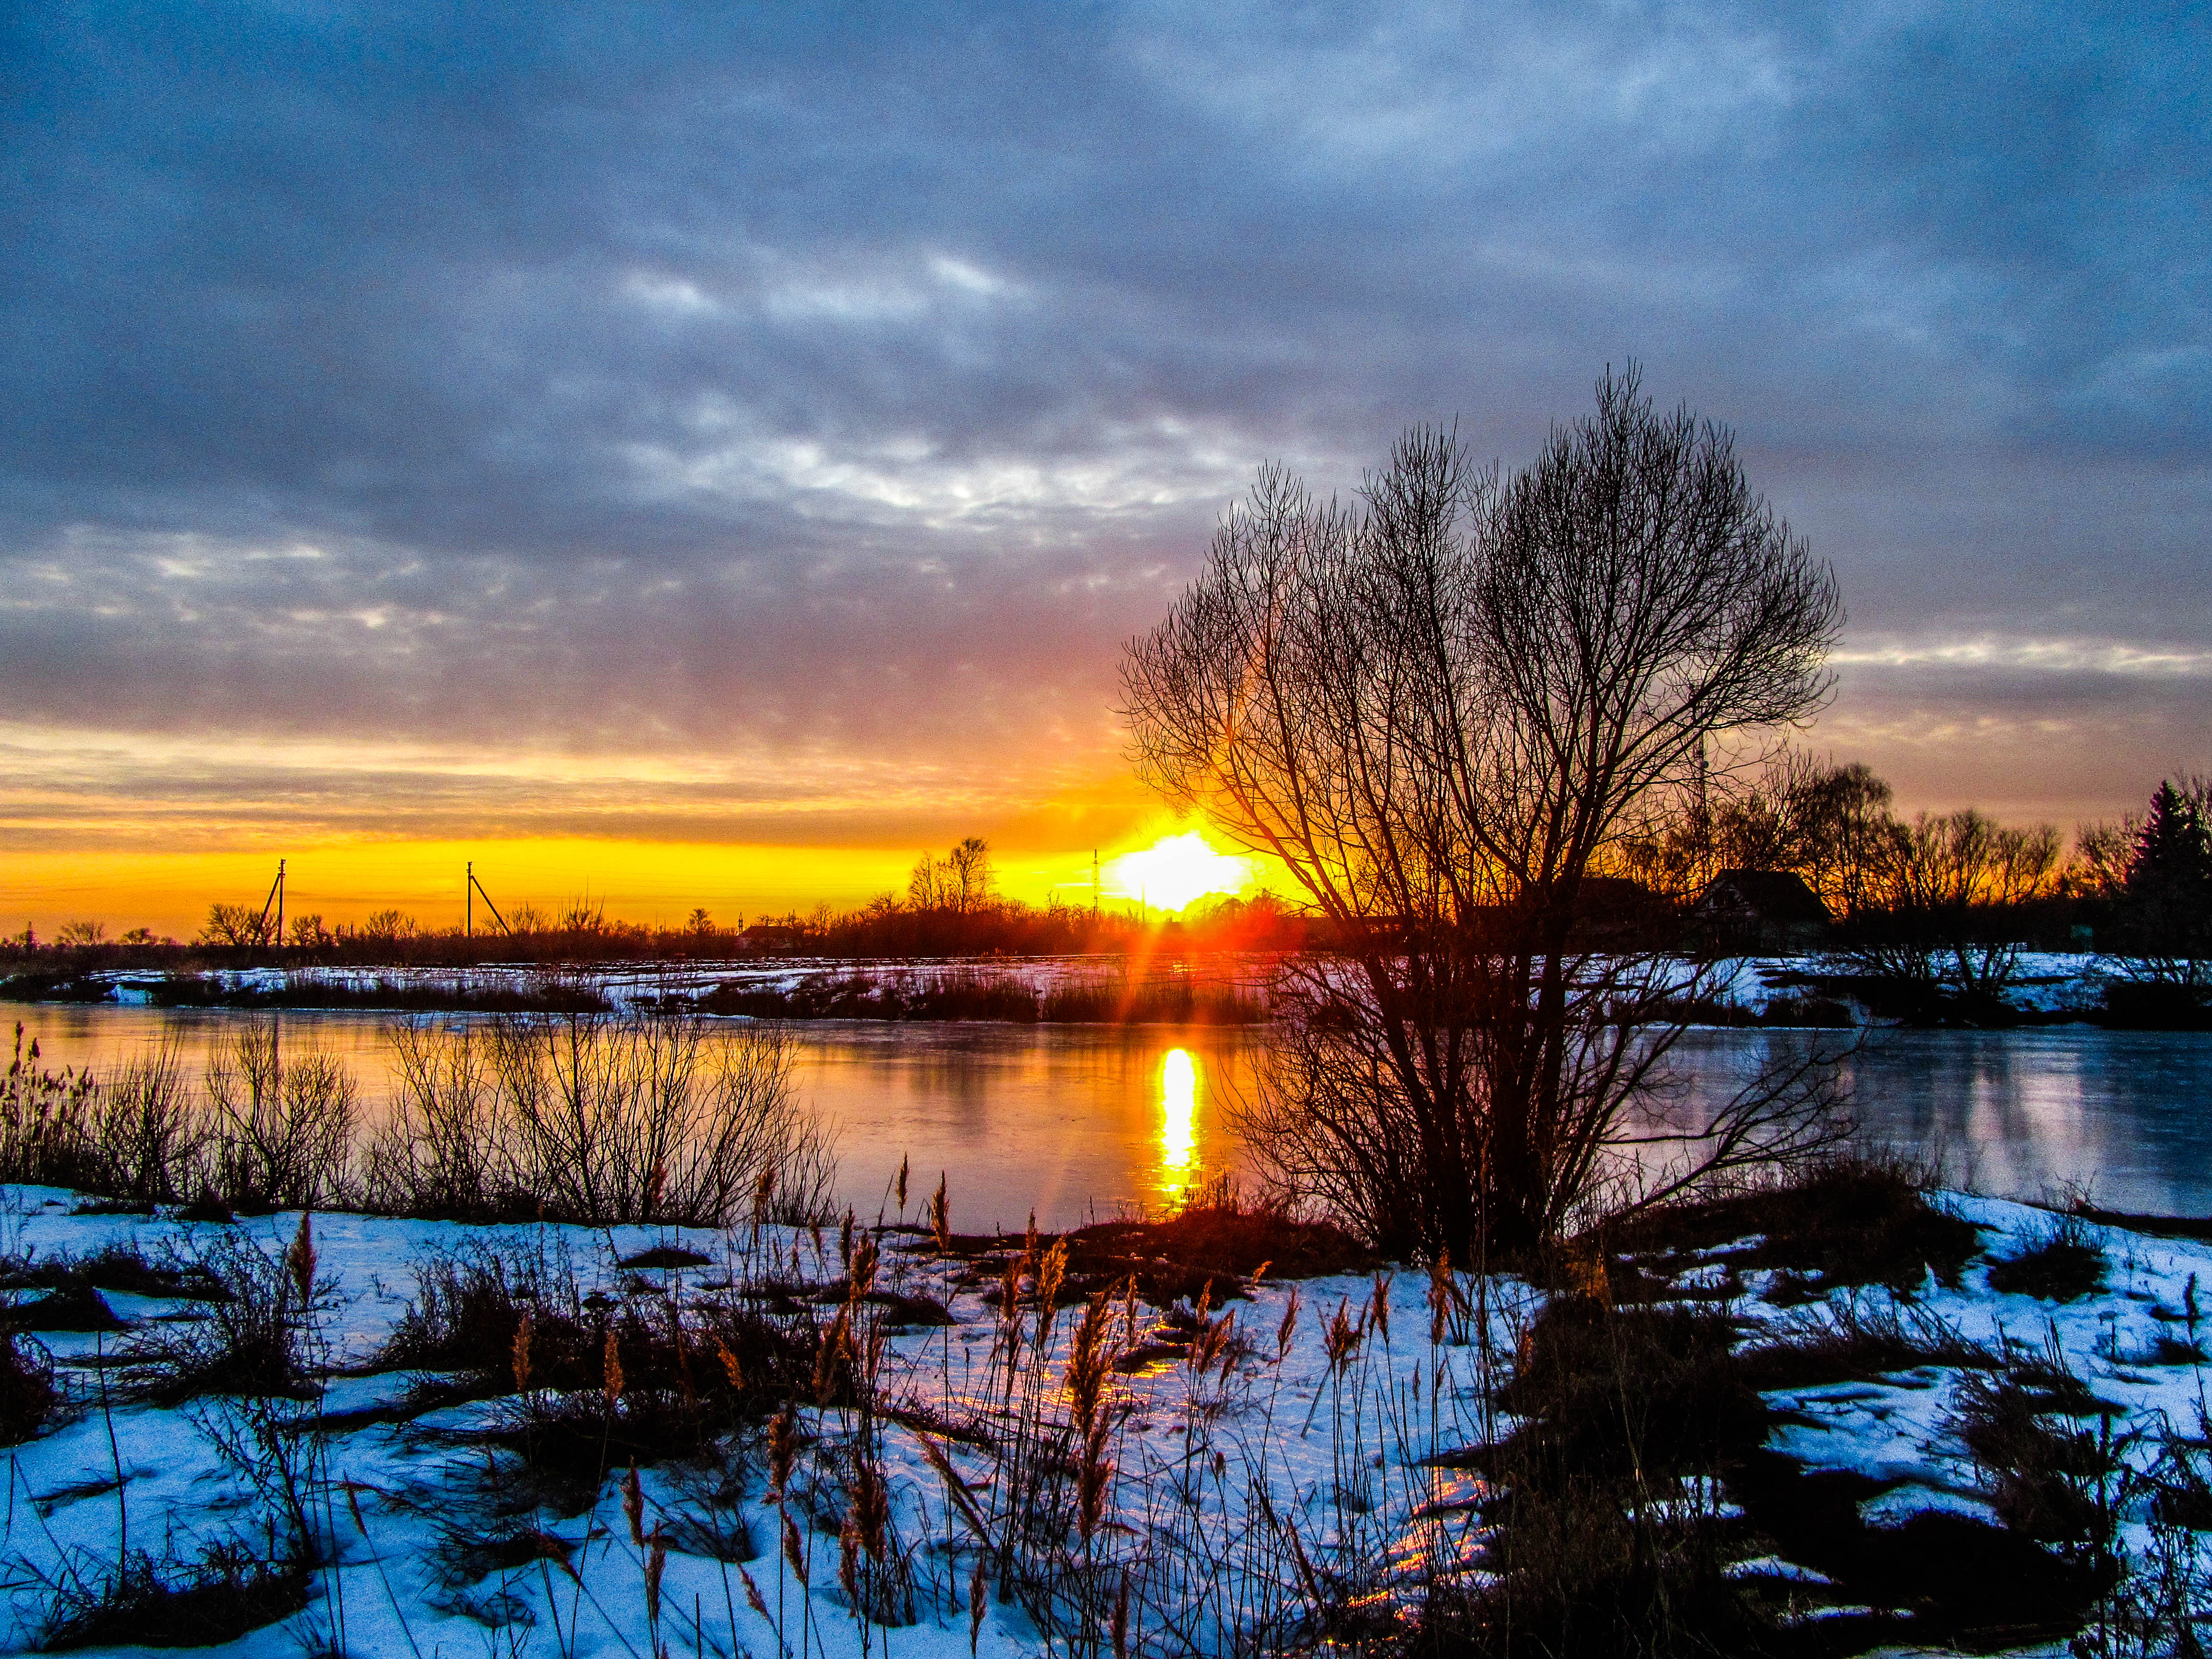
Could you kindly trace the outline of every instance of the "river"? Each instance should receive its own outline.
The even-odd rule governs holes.
[[[957,1229],[1019,1228],[1032,1208],[1048,1228],[1172,1201],[1200,1181],[1241,1168],[1228,1109],[1253,1083],[1265,1032],[1206,1028],[816,1022],[796,1024],[798,1091],[836,1129],[843,1195],[865,1214],[877,1211],[902,1158],[910,1160],[916,1195],[946,1174]],[[1951,1178],[1984,1191],[2035,1198],[2070,1182],[2112,1209],[2212,1215],[2212,1036],[2058,1026],[1999,1032],[1872,1030],[1843,1069],[1862,1133],[1907,1152],[1941,1158]],[[45,1065],[104,1067],[168,1034],[196,1066],[246,1015],[100,1006],[22,1006],[14,1014],[40,1042]],[[289,1012],[281,1016],[286,1042],[337,1051],[353,1067],[372,1114],[386,1091],[381,1016]],[[1713,1030],[1687,1033],[1678,1055],[1696,1096],[1727,1090],[1777,1047],[1808,1041],[1804,1033]]]

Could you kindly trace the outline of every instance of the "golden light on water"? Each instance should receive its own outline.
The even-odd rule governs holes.
[[[1170,1051],[1163,1060],[1161,1075],[1160,1184],[1164,1194],[1170,1200],[1180,1197],[1191,1183],[1197,1160],[1197,1069],[1190,1052],[1179,1048]]]

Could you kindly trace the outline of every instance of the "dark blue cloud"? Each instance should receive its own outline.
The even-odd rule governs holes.
[[[1845,685],[1883,732],[2056,698],[2083,745],[2172,692],[2168,680],[2113,676],[2092,696],[2019,656],[1885,668],[1876,646],[1963,639],[2206,647],[2208,24],[2186,8],[1528,5],[1499,8],[21,7],[9,23],[0,252],[0,690],[17,720],[149,731],[514,734],[578,744],[830,742],[884,756],[987,742],[1020,775],[1099,730],[1115,641],[1153,616],[1257,459],[1280,454],[1343,486],[1406,421],[1447,416],[1510,463],[1583,404],[1599,366],[1639,355],[1653,390],[1737,424],[1757,481],[1840,568],[1866,656]],[[2109,769],[2163,764],[2126,738]]]

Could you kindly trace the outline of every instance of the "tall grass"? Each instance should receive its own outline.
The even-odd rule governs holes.
[[[830,1138],[792,1090],[793,1044],[773,1025],[717,1026],[690,1014],[507,1015],[468,1027],[422,1018],[388,1027],[397,1087],[389,1114],[365,1133],[358,1085],[337,1056],[286,1042],[273,1018],[248,1019],[194,1079],[167,1043],[131,1058],[107,1079],[46,1068],[18,1027],[15,1061],[0,1086],[0,1180],[61,1185],[113,1200],[191,1204],[203,1214],[337,1207],[430,1218],[721,1225],[750,1214],[802,1222],[827,1216],[835,1170]]]
[[[88,1172],[86,1133],[96,1085],[92,1076],[66,1067],[58,1072],[45,1066],[37,1039],[26,1042],[25,1027],[19,1022],[15,1025],[12,1058],[4,1077],[0,1077],[0,1179],[42,1183],[79,1186]]]
[[[720,1227],[739,1218],[765,1189],[776,1214],[805,1221],[827,1214],[835,1166],[829,1136],[793,1094],[791,1040],[775,1026],[714,1027],[693,1015],[505,1017],[472,1030],[416,1021],[392,1028],[398,1085],[391,1114],[368,1148],[363,1194],[369,1207],[400,1213],[479,1218],[524,1216],[605,1224],[660,1221]]]
[[[276,1023],[255,1021],[244,1024],[228,1046],[213,1055],[204,1078],[208,1110],[202,1184],[236,1206],[262,1210],[324,1208],[339,1199],[349,1185],[351,1151],[358,1118],[358,1090],[349,1073],[334,1056],[313,1050],[286,1056]]]

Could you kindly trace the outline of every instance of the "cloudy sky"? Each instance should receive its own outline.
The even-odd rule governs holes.
[[[674,904],[686,883],[725,905],[857,896],[929,845],[981,829],[1030,894],[1152,826],[1121,762],[1112,707],[1115,644],[1159,616],[1258,462],[1276,457],[1344,489],[1408,422],[1455,418],[1480,453],[1522,461],[1609,362],[1640,359],[1650,392],[1733,424],[1754,482],[1838,568],[1851,613],[1836,699],[1812,741],[1891,776],[1904,802],[2071,822],[2138,801],[2161,772],[2212,766],[2208,15],[2184,5],[931,6],[348,6],[302,4],[8,9],[0,301],[0,920],[198,910],[210,860],[325,860],[329,907],[429,895],[449,848],[534,847],[533,879]],[[644,847],[683,881],[638,877]]]

